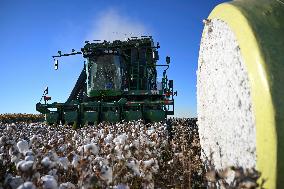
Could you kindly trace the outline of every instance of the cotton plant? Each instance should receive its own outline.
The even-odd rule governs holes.
[[[190,182],[190,178],[185,178],[202,171],[199,155],[200,149],[198,135],[198,131],[194,120],[186,119],[173,119],[170,124],[172,125],[172,133],[170,133],[167,124],[161,122],[157,123],[145,123],[141,120],[111,124],[104,122],[94,126],[88,125],[75,130],[70,126],[63,125],[51,126],[40,123],[34,124],[19,123],[15,124],[5,123],[0,124],[0,164],[5,165],[6,172],[1,175],[6,181],[3,184],[12,188],[71,188],[130,188],[171,188],[173,182],[177,188],[190,186],[182,183]],[[190,170],[182,166],[195,167]],[[169,136],[174,133],[172,137]],[[193,152],[191,148],[195,149]]]

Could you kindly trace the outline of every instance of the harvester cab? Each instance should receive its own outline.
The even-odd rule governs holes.
[[[58,55],[53,56],[55,71],[59,66],[58,58],[65,56],[81,54],[85,60],[84,67],[80,74],[75,85],[66,102],[62,103],[55,102],[50,104],[38,102],[36,106],[37,111],[45,114],[46,122],[49,124],[61,123],[81,125],[86,124],[92,124],[104,121],[111,122],[118,122],[122,120],[128,121],[142,119],[148,122],[163,121],[168,115],[174,115],[174,97],[177,93],[173,91],[173,80],[169,80],[166,73],[169,67],[170,61],[170,57],[166,57],[166,64],[161,65],[157,64],[159,57],[157,49],[160,47],[159,43],[155,46],[151,36],[141,36],[141,38],[133,37],[125,41],[116,40],[112,42],[105,41],[101,42],[97,40],[93,42],[86,41],[84,47],[79,51],[72,50],[72,52],[64,54],[58,50]],[[157,81],[157,67],[164,67],[162,82]]]

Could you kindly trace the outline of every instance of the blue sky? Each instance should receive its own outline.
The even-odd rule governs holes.
[[[165,0],[125,1],[106,1],[84,0],[80,1],[54,0],[43,1],[33,0],[18,1],[0,0],[0,7],[0,84],[1,88],[0,99],[0,113],[36,113],[35,105],[40,99],[43,89],[48,86],[52,101],[64,102],[70,93],[83,66],[83,59],[80,55],[60,59],[60,68],[56,72],[53,68],[53,60],[51,56],[55,55],[57,51],[70,52],[72,48],[79,50],[84,44],[84,40],[123,38],[125,34],[129,36],[134,35],[152,35],[155,41],[160,42],[161,48],[159,49],[160,63],[165,63],[165,56],[171,56],[171,64],[168,74],[170,79],[174,79],[174,86],[178,93],[175,103],[176,117],[196,117],[196,75],[199,45],[203,27],[202,20],[207,17],[212,9],[218,4],[225,1],[219,0],[202,0],[196,1],[192,0],[176,1]]]

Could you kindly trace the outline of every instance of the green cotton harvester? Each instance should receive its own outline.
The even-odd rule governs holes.
[[[78,52],[73,49],[71,53],[65,54],[58,50],[58,55],[53,56],[55,63],[55,69],[58,69],[58,57],[82,54],[85,59],[84,67],[69,97],[65,103],[46,103],[52,98],[48,96],[48,88],[46,88],[42,97],[43,103],[40,102],[36,104],[36,110],[45,115],[45,119],[48,124],[73,124],[77,126],[87,124],[96,124],[103,121],[114,123],[123,120],[128,121],[141,119],[147,122],[154,122],[166,120],[167,115],[174,115],[174,97],[178,93],[173,91],[173,80],[169,80],[166,73],[170,63],[170,57],[166,57],[166,64],[162,65],[157,64],[159,43],[155,45],[151,36],[141,36],[141,38],[133,37],[125,41],[116,40],[112,42],[95,40],[92,42],[86,41],[84,47]],[[165,67],[161,82],[157,81],[157,67]]]

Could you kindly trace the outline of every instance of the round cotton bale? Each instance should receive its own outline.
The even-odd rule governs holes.
[[[216,169],[221,170],[231,166],[247,168],[256,168],[261,174],[261,179],[265,179],[265,188],[284,188],[284,61],[284,3],[279,0],[237,0],[231,2],[218,5],[204,21],[204,28],[200,46],[197,76],[197,109],[200,140],[203,151],[202,157],[204,161],[211,159]]]

